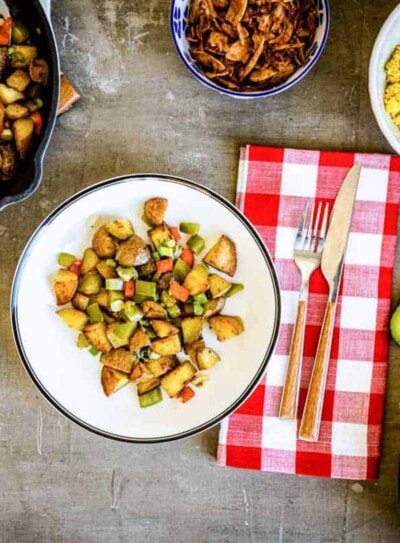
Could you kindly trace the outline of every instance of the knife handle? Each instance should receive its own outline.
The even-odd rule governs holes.
[[[279,418],[291,419],[295,419],[297,412],[299,387],[299,383],[303,353],[304,335],[307,307],[307,300],[299,300],[297,315],[293,332],[292,341],[290,349],[286,379],[283,391],[279,413]]]
[[[334,325],[336,309],[336,301],[329,301],[326,308],[318,345],[304,410],[299,432],[299,439],[314,442],[318,440],[324,398],[330,355]]]

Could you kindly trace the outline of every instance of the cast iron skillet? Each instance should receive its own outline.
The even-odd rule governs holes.
[[[42,178],[43,158],[53,131],[56,119],[59,96],[60,74],[58,52],[54,34],[39,0],[7,0],[12,17],[19,18],[28,24],[31,31],[37,27],[41,29],[41,35],[35,37],[35,43],[39,48],[39,53],[47,60],[50,70],[48,87],[46,88],[45,105],[42,110],[44,122],[42,132],[30,154],[20,166],[14,178],[10,181],[0,183],[0,211],[11,204],[19,202],[31,196],[38,188]]]

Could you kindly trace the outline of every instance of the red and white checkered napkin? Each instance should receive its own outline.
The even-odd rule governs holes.
[[[310,151],[249,146],[241,150],[237,196],[237,205],[254,224],[272,254],[280,280],[282,299],[282,323],[279,342],[264,379],[246,403],[222,423],[219,440],[218,465],[334,478],[375,480],[378,476],[389,344],[388,330],[393,267],[395,258],[400,181],[400,157],[385,155]],[[300,441],[296,437],[303,409],[327,297],[327,286],[319,269],[311,279],[299,408],[297,421],[282,420],[277,417],[285,375],[300,286],[300,275],[293,260],[294,239],[305,201],[314,199],[333,202],[347,171],[356,162],[362,162],[362,169],[347,250],[336,319],[319,442],[315,443]]]

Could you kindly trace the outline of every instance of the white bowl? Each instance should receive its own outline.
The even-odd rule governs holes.
[[[252,392],[263,375],[277,339],[280,319],[280,300],[278,282],[271,258],[255,230],[243,215],[229,202],[207,188],[184,179],[159,175],[135,175],[108,180],[84,190],[64,202],[43,221],[29,241],[19,261],[13,285],[11,303],[14,336],[19,353],[27,371],[43,395],[62,413],[81,426],[103,436],[132,442],[160,442],[186,437],[209,428],[236,409]],[[208,247],[223,232],[235,240],[238,252],[238,268],[234,280],[245,284],[245,291],[227,300],[224,313],[242,316],[246,331],[238,337],[219,344],[208,330],[204,330],[204,340],[221,355],[221,362],[210,371],[210,380],[189,403],[183,404],[165,397],[163,402],[146,409],[139,408],[135,386],[131,383],[108,398],[104,395],[100,382],[101,364],[85,350],[81,351],[76,348],[76,332],[67,328],[55,312],[56,308],[50,279],[56,268],[57,253],[63,251],[79,255],[89,245],[93,232],[87,225],[89,216],[97,215],[106,220],[111,217],[130,217],[139,235],[146,235],[147,226],[140,220],[143,201],[152,196],[163,196],[169,199],[167,219],[172,225],[186,220],[199,222]]]
[[[398,154],[400,154],[400,131],[393,122],[390,116],[386,111],[384,105],[384,97],[386,74],[385,69],[385,65],[391,56],[396,46],[400,44],[400,4],[392,12],[382,27],[375,42],[370,61],[369,72],[369,91],[371,103],[378,125],[389,143]]]

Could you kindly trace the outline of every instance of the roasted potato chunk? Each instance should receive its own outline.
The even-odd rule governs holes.
[[[118,348],[107,353],[103,353],[100,358],[100,362],[105,365],[112,368],[125,373],[130,374],[132,370],[135,360],[134,354],[123,348]]]
[[[208,252],[204,258],[204,262],[221,271],[231,276],[234,276],[237,266],[237,256],[236,245],[229,237],[222,235],[217,242]]]
[[[101,261],[97,263],[96,268],[98,272],[104,279],[108,279],[115,278],[118,276],[114,268],[113,268],[106,263],[106,261]]]
[[[161,385],[167,393],[170,398],[175,397],[186,385],[186,384],[192,380],[196,372],[196,370],[192,364],[188,361],[185,361],[176,368],[171,371],[161,378]]]
[[[78,286],[77,290],[81,293],[87,295],[91,295],[99,293],[103,283],[101,276],[96,272],[89,272],[79,278]]]
[[[69,270],[65,269],[60,269],[56,274],[53,279],[53,286],[56,297],[57,303],[58,305],[62,305],[70,302],[74,295],[77,289],[78,285],[78,276],[74,273]]]
[[[202,332],[203,320],[199,315],[194,317],[187,317],[182,320],[182,327],[183,341],[185,345],[192,343],[196,341],[200,338]]]
[[[158,226],[162,224],[164,220],[165,215],[167,211],[168,204],[168,200],[164,198],[156,197],[147,200],[144,205],[144,218],[147,223],[153,226]]]
[[[31,61],[37,57],[37,47],[30,45],[13,45],[13,53],[11,57],[11,64],[13,68],[26,68],[30,65]]]
[[[153,351],[161,356],[169,356],[177,354],[181,349],[181,344],[180,339],[178,334],[173,334],[169,336],[164,338],[153,340],[151,343],[151,348]]]
[[[132,224],[130,220],[124,219],[115,219],[117,220],[110,221],[105,224],[106,230],[113,236],[120,240],[125,240],[134,235],[134,229]]]
[[[96,253],[92,248],[87,248],[84,252],[82,260],[81,271],[83,275],[95,269],[99,261],[99,258]]]
[[[151,320],[150,323],[154,331],[157,335],[158,337],[163,338],[169,336],[169,335],[179,333],[179,329],[174,325],[164,320]]]
[[[137,385],[137,391],[139,396],[140,396],[156,388],[160,385],[160,381],[158,379],[154,378],[147,379],[149,380],[139,382]]]
[[[29,69],[29,73],[32,81],[45,87],[48,83],[49,77],[49,68],[48,64],[45,59],[39,58],[35,58],[30,62]]]
[[[29,76],[25,70],[19,70],[14,71],[6,80],[7,86],[12,88],[22,93],[24,93],[30,84],[31,80]]]
[[[216,274],[212,274],[209,278],[209,287],[211,296],[213,299],[218,298],[222,296],[228,292],[231,286],[231,283],[222,277]]]
[[[103,258],[113,258],[115,254],[116,250],[116,244],[112,237],[104,226],[101,226],[95,233],[92,239],[92,247],[98,257]]]
[[[198,340],[190,344],[185,344],[184,347],[184,351],[189,357],[192,362],[197,365],[197,351],[199,351],[205,348],[205,343],[203,339],[198,339]]]
[[[145,361],[146,366],[153,375],[158,378],[179,365],[179,362],[176,356],[165,356],[157,359],[149,359]]]
[[[89,342],[94,348],[103,353],[107,353],[111,351],[112,346],[107,337],[106,332],[106,324],[103,322],[99,322],[101,323],[89,324],[82,330]]]
[[[88,321],[88,316],[84,312],[77,310],[73,308],[64,308],[57,311],[57,313],[63,320],[67,326],[74,329],[79,331],[83,330],[85,326]]]
[[[166,225],[161,225],[155,227],[148,231],[148,234],[150,238],[152,243],[157,250],[161,244],[165,244],[174,239],[170,230]]]
[[[9,87],[3,83],[0,83],[0,99],[2,103],[6,105],[10,104],[19,100],[23,100],[25,98],[24,94],[17,90]]]
[[[127,375],[109,367],[103,366],[101,374],[101,381],[104,393],[108,396],[120,389],[125,385],[129,383],[129,380]]]
[[[35,127],[34,123],[32,119],[28,117],[29,118],[22,118],[18,119],[13,123],[12,128],[13,133],[16,147],[19,154],[22,159],[26,157],[32,146],[35,136]]]
[[[130,339],[129,343],[129,347],[131,351],[135,351],[139,350],[144,347],[150,346],[150,339],[146,332],[141,328],[137,328],[137,329],[134,333]]]
[[[209,278],[208,273],[204,266],[200,265],[195,266],[188,274],[185,279],[183,285],[189,291],[190,295],[194,296],[203,293],[208,289],[209,285]]]
[[[219,315],[209,318],[209,324],[211,329],[216,335],[218,341],[224,341],[231,338],[239,335],[244,331],[244,327],[241,318],[236,316]]]
[[[136,384],[140,383],[141,382],[146,381],[154,377],[153,375],[147,367],[143,362],[139,362],[139,363],[135,365],[129,377],[130,380]]]
[[[150,300],[142,302],[142,309],[144,317],[148,319],[167,319],[167,312],[160,304]]]
[[[76,292],[72,299],[72,304],[74,308],[79,310],[82,311],[86,311],[87,307],[89,304],[89,297],[81,293],[77,292]]]
[[[11,120],[15,120],[17,119],[26,117],[30,115],[30,111],[28,107],[20,103],[12,103],[6,106],[5,113],[6,117]]]
[[[134,266],[140,266],[146,264],[151,258],[151,254],[149,249],[144,242],[139,236],[134,235],[124,241],[120,244],[116,255],[116,259],[121,266],[129,267]]]
[[[1,177],[2,181],[7,181],[11,180],[14,176],[18,165],[18,159],[16,153],[14,149],[11,145],[0,145],[0,157],[1,173]]]
[[[221,312],[224,307],[226,302],[225,298],[221,297],[216,299],[210,300],[204,304],[204,310],[203,317],[206,319],[212,316]]]

